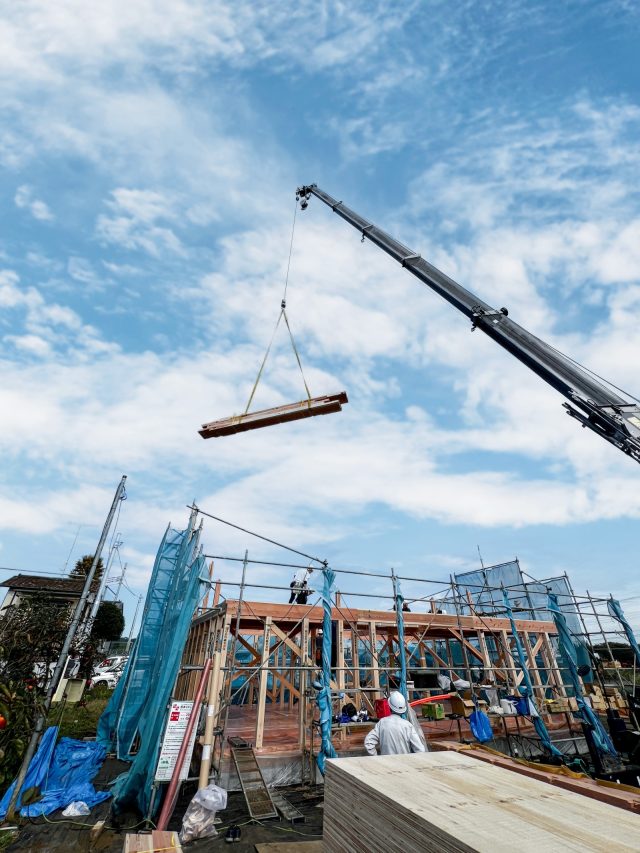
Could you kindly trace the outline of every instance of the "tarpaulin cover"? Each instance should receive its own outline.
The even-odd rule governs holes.
[[[62,737],[53,751],[52,747],[57,734],[57,727],[51,727],[44,734],[40,746],[29,767],[22,791],[34,786],[39,786],[42,795],[39,801],[21,808],[20,814],[25,817],[35,817],[50,813],[75,801],[83,801],[90,808],[109,797],[109,792],[97,792],[91,782],[99,770],[106,755],[104,747],[94,742],[85,742]],[[4,816],[11,796],[13,784],[0,804],[0,816]]]
[[[482,711],[476,709],[469,715],[469,725],[472,733],[476,739],[481,743],[485,743],[493,739],[493,731],[488,716]]]
[[[58,728],[53,726],[47,729],[43,735],[37,750],[29,765],[25,779],[22,787],[21,794],[31,788],[36,787],[40,788],[46,776],[51,760],[55,745]],[[0,819],[4,818],[16,784],[14,780],[0,801]],[[21,796],[16,806],[20,806]]]
[[[517,631],[512,611],[506,591],[503,590],[503,600],[511,626],[512,634],[515,641],[516,651],[520,667],[522,671],[525,687],[519,690],[528,701],[526,710],[527,714],[530,710],[529,706],[533,706],[535,713],[531,715],[535,729],[542,743],[546,750],[556,757],[563,759],[563,755],[552,743],[547,729],[544,723],[540,717],[534,701],[534,693],[531,680],[526,663],[526,659],[520,638]]]
[[[120,695],[120,707],[115,714],[117,739],[119,756],[130,750],[134,736],[138,734],[139,748],[129,771],[118,778],[113,788],[115,812],[119,812],[129,803],[135,803],[142,813],[150,816],[151,793],[166,715],[165,711],[170,701],[192,617],[200,595],[200,582],[206,565],[199,546],[200,529],[193,529],[195,517],[192,513],[188,528],[181,532],[169,528],[160,546],[145,607],[145,618],[135,650],[135,658],[128,668],[127,681]],[[114,709],[107,707],[104,727],[99,730],[106,735],[109,723],[114,717]]]
[[[331,741],[332,707],[330,682],[331,678],[331,592],[335,577],[335,573],[326,567],[323,571],[323,589],[322,593],[323,609],[322,664],[322,677],[313,685],[318,690],[316,699],[320,714],[321,750],[317,757],[317,766],[324,777],[325,771],[325,762],[327,758],[335,758],[337,755]]]
[[[570,682],[573,687],[578,708],[578,712],[583,721],[589,725],[592,731],[594,741],[599,751],[615,757],[617,753],[613,744],[602,724],[590,706],[585,700],[578,670],[578,663],[574,641],[568,629],[565,617],[559,608],[557,599],[554,594],[549,594],[549,609],[552,614],[558,633],[560,651],[563,658]]]
[[[634,652],[638,666],[640,666],[640,650],[633,631],[630,624],[626,618],[619,602],[611,597],[607,602],[609,614],[617,619],[622,625],[629,642]]]

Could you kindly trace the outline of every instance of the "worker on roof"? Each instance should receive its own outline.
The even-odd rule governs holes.
[[[290,584],[291,592],[290,598],[288,603],[291,604],[295,601],[299,604],[306,604],[310,590],[308,586],[308,580],[313,571],[313,568],[307,567],[298,570],[294,575],[293,579]]]
[[[375,756],[379,750],[380,755],[399,754],[408,754],[414,752],[425,752],[425,747],[412,723],[400,716],[407,712],[407,703],[405,697],[398,691],[392,691],[387,702],[392,714],[379,720],[374,727],[366,736],[364,742],[365,749],[369,755]]]

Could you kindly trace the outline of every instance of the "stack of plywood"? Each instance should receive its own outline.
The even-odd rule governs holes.
[[[409,755],[336,759],[328,761],[325,784],[324,831],[323,839],[326,853],[444,853],[514,853],[557,853],[597,851],[604,853],[631,853],[640,849],[640,817],[569,791],[562,790],[456,753],[433,752]]]

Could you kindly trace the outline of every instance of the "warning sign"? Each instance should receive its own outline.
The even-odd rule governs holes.
[[[189,701],[171,702],[169,714],[155,776],[155,781],[170,782],[193,706],[193,702]],[[182,782],[187,778],[195,741],[197,725],[194,725],[179,778]]]

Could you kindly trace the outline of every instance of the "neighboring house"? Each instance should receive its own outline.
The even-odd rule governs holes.
[[[0,608],[0,616],[10,606],[19,604],[21,600],[35,594],[45,594],[49,601],[57,601],[62,605],[66,604],[70,606],[75,605],[81,595],[84,584],[84,578],[56,577],[45,577],[37,575],[18,574],[0,583],[0,586],[8,589]],[[92,590],[97,591],[100,582],[96,580],[92,585]]]

